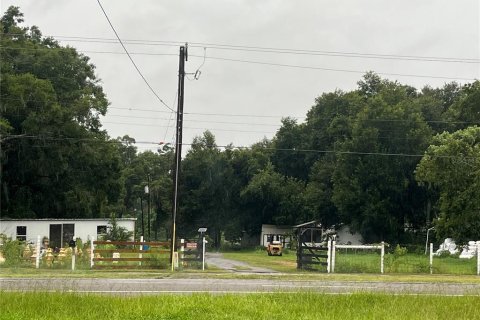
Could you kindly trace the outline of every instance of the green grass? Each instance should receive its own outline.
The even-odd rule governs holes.
[[[311,293],[287,293],[232,295],[220,295],[198,294],[184,296],[172,295],[123,297],[119,296],[86,295],[62,293],[12,293],[0,292],[0,319],[82,319],[194,319],[198,320],[207,319],[211,320],[222,319],[357,319],[480,319],[477,308],[480,303],[480,297],[474,296],[457,297],[388,295],[382,294],[367,294],[331,295]]]
[[[243,250],[237,251],[227,252],[223,253],[223,257],[229,259],[245,262],[253,266],[268,268],[276,271],[289,273],[298,272],[296,268],[296,252],[292,251],[284,252],[282,256],[269,256],[265,250]]]
[[[265,250],[241,250],[243,251],[226,252],[222,254],[225,258],[237,260],[245,262],[253,266],[264,267],[274,270],[287,273],[296,273],[300,272],[296,268],[296,251],[289,251],[281,256],[268,256]],[[337,250],[336,254],[335,273],[380,273],[380,254],[376,252],[366,252],[360,251],[356,253],[343,253]],[[385,254],[384,267],[385,273],[430,274],[429,259],[429,255],[413,254],[408,254],[398,256],[391,254]],[[472,259],[460,259],[456,257],[434,257],[433,264],[433,270],[434,274],[471,275],[476,275],[476,258]],[[322,267],[325,273],[327,267]]]
[[[454,257],[435,257],[433,261],[433,272],[440,274],[476,274],[477,270],[477,261],[476,257],[471,259],[461,259]]]

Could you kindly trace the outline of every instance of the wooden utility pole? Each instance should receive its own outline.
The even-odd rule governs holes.
[[[171,263],[172,272],[174,269],[174,258],[176,234],[176,219],[179,201],[178,192],[179,177],[181,160],[182,146],[183,118],[184,92],[185,63],[188,59],[188,48],[186,44],[185,46],[180,46],[179,59],[178,90],[178,103],[177,108],[176,131],[175,163],[173,175],[174,193],[173,203],[172,224]]]

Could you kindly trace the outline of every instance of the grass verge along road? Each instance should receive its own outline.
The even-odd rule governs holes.
[[[221,295],[197,294],[179,297],[170,295],[125,297],[121,296],[109,296],[86,294],[52,293],[20,293],[0,292],[0,319],[72,319],[183,319],[209,320],[222,319],[389,319],[480,319],[477,308],[480,303],[480,297],[469,296],[457,297],[392,295],[364,293],[341,295],[332,295],[312,293],[278,293],[239,295]]]

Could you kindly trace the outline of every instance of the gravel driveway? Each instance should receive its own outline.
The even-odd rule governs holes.
[[[265,268],[257,267],[252,266],[246,263],[234,260],[223,258],[222,253],[216,253],[206,252],[206,264],[214,266],[220,269],[227,270],[232,272],[250,274],[277,274],[277,271]]]

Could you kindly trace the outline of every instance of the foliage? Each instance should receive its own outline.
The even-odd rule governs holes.
[[[399,257],[404,256],[408,253],[408,251],[406,247],[401,247],[398,243],[397,246],[395,248],[393,253],[395,257]]]
[[[119,226],[117,220],[114,215],[112,215],[109,222],[110,225],[107,228],[107,233],[103,236],[103,240],[118,241],[124,241],[133,240],[131,239],[133,236],[133,232],[128,230],[124,227]]]
[[[218,249],[221,244],[222,232],[225,228],[226,222],[235,217],[235,212],[233,206],[234,202],[232,198],[234,196],[235,180],[233,176],[233,170],[229,162],[230,153],[223,153],[216,147],[215,138],[208,130],[200,137],[196,137],[193,142],[192,147],[186,156],[182,164],[181,179],[182,183],[180,197],[182,205],[179,221],[184,233],[184,237],[188,239],[188,235],[197,234],[198,227],[207,227],[210,235],[213,239],[214,245]]]
[[[108,207],[116,203],[121,191],[119,158],[115,147],[101,129],[99,117],[106,114],[108,102],[94,72],[95,68],[88,58],[70,47],[63,47],[51,38],[43,38],[38,27],[20,27],[24,17],[17,7],[10,7],[1,19],[2,32],[0,53],[2,57],[0,65],[1,81],[1,122],[2,134],[8,134],[1,139],[2,191],[2,216],[13,218],[74,218],[85,218],[102,216]]]
[[[431,185],[439,190],[440,195],[439,202],[440,214],[439,219],[435,220],[436,234],[441,238],[451,237],[460,243],[470,240],[480,238],[480,224],[479,220],[480,204],[480,159],[480,127],[474,126],[469,128],[450,133],[445,132],[436,136],[433,143],[427,150],[416,170],[416,177],[422,184]]]
[[[4,266],[17,266],[21,264],[22,260],[22,253],[25,247],[25,243],[17,240],[13,240],[10,238],[2,237],[2,244],[0,247],[2,254],[5,259]]]

